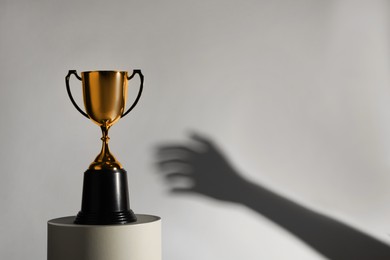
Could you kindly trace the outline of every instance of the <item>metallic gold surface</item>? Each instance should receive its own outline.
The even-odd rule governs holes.
[[[100,126],[106,125],[108,128],[119,120],[124,111],[126,103],[128,81],[127,80],[127,72],[115,71],[94,71],[90,72],[81,72],[82,78],[84,102],[86,111],[92,121]]]
[[[89,169],[99,170],[104,169],[122,169],[121,165],[110,152],[108,145],[109,138],[108,133],[109,128],[120,119],[124,111],[126,103],[128,86],[127,72],[121,71],[89,71],[81,73],[85,109],[88,116],[95,124],[99,125],[102,131],[102,148],[100,153],[89,167]]]

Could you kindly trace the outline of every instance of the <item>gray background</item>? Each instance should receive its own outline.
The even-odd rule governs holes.
[[[75,214],[80,209],[82,173],[100,150],[99,128],[81,116],[72,106],[66,95],[64,77],[69,69],[86,70],[109,69],[131,70],[139,67],[145,75],[145,92],[138,107],[110,130],[112,151],[130,173],[131,204],[135,212],[159,215],[163,218],[163,258],[167,260],[224,259],[323,259],[319,255],[271,222],[238,205],[221,203],[198,196],[176,196],[169,194],[167,186],[155,167],[155,146],[171,142],[188,142],[188,132],[195,131],[207,135],[220,145],[235,166],[247,177],[316,210],[346,222],[390,244],[390,152],[389,7],[387,1],[325,1],[321,0],[231,1],[59,1],[1,0],[0,5],[0,95],[1,135],[0,156],[1,170],[0,193],[0,259],[44,259],[46,255],[46,223],[48,219]],[[81,93],[80,82],[72,80],[73,91],[80,102]],[[138,82],[134,80],[130,98],[134,97]]]

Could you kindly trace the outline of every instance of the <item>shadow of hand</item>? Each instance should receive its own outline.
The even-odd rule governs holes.
[[[218,148],[208,138],[195,134],[190,137],[196,144],[192,146],[182,145],[169,145],[159,147],[157,151],[159,160],[158,165],[161,171],[165,173],[165,177],[169,182],[171,186],[171,191],[177,193],[196,193],[220,200],[233,202],[237,200],[237,196],[245,183],[244,179],[238,174]],[[193,186],[185,187],[178,187],[174,184],[177,179],[191,180]],[[201,146],[196,150],[196,146]]]
[[[169,182],[172,192],[179,193],[190,193],[201,194],[214,199],[239,203],[248,207],[289,231],[328,259],[390,259],[390,246],[350,226],[325,215],[316,212],[272,191],[244,179],[229,163],[226,158],[214,144],[208,139],[199,135],[194,135],[190,137],[194,142],[193,146],[181,145],[171,145],[158,147],[159,168]],[[179,179],[191,180],[192,186],[186,187],[178,186],[175,180]]]

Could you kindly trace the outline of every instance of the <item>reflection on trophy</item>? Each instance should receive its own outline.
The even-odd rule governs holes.
[[[112,154],[109,149],[108,143],[109,139],[108,134],[109,129],[120,119],[128,114],[136,105],[141,95],[143,88],[143,76],[140,70],[134,70],[130,77],[126,71],[92,71],[82,72],[80,78],[75,70],[70,70],[66,77],[66,85],[68,94],[71,101],[77,110],[83,115],[99,126],[102,132],[102,146],[101,151],[84,174],[83,190],[81,211],[78,214],[74,222],[77,224],[122,224],[136,221],[136,217],[130,208],[129,203],[127,181],[127,174],[118,160]],[[85,112],[79,107],[73,98],[70,89],[69,80],[73,73],[82,83]],[[137,73],[140,78],[140,86],[138,94],[133,104],[125,112],[128,88],[128,81],[132,79]]]

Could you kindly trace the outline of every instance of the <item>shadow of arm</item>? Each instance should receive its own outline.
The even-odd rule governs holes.
[[[200,194],[207,197],[223,201],[239,203],[264,216],[285,229],[329,259],[351,260],[366,259],[373,260],[390,259],[390,246],[350,226],[325,215],[320,214],[271,191],[261,186],[245,180],[233,167],[222,153],[212,141],[199,135],[195,135],[191,137],[202,149],[195,149],[191,146],[175,145],[160,147],[158,151],[160,159],[159,164],[161,171],[165,173],[165,178],[174,186],[170,189],[175,193],[187,193]],[[175,179],[186,179],[192,182],[192,186],[182,187],[174,187]]]
[[[386,244],[348,225],[327,216],[315,212],[273,192],[252,183],[248,183],[239,196],[242,204],[250,208],[284,228],[323,255],[330,259],[390,259],[390,247]]]

